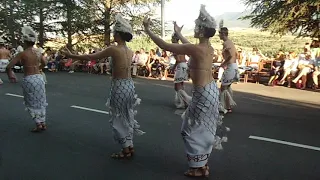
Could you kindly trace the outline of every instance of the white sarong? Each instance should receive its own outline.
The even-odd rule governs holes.
[[[0,59],[0,71],[1,73],[6,72],[6,68],[9,63],[9,60],[7,59]]]
[[[222,149],[221,143],[223,138],[226,142],[225,132],[226,128],[222,126],[222,115],[221,117],[218,110],[219,102],[219,91],[217,86],[214,81],[203,87],[195,87],[193,92],[192,99],[190,104],[186,110],[182,115],[183,122],[182,124],[181,133],[184,141],[186,154],[187,154],[187,159],[190,167],[196,168],[205,166],[207,163],[212,150],[211,148]]]
[[[233,98],[233,93],[232,89],[230,85],[235,82],[238,82],[240,78],[239,76],[238,65],[235,63],[231,63],[233,64],[228,64],[227,69],[224,71],[221,84],[223,86],[229,86],[223,90],[220,94],[220,104],[221,102],[219,109],[220,111],[225,113],[227,112],[226,110],[231,108],[231,107],[236,106],[236,104]],[[226,104],[227,99],[229,102],[229,107],[227,107],[227,102]]]
[[[176,67],[176,71],[174,77],[174,83],[180,83],[186,81],[188,81],[189,77],[188,76],[188,66],[186,62],[181,62],[179,63],[178,63]]]
[[[239,74],[238,67],[237,63],[232,63],[227,65],[227,69],[223,72],[222,79],[221,84],[222,82],[222,86],[225,86],[230,85],[235,82],[238,82],[240,78]]]
[[[46,120],[46,109],[47,105],[46,96],[45,86],[43,78],[41,74],[37,74],[33,75],[29,75],[24,77],[22,81],[22,85],[24,98],[24,103],[26,107],[26,109],[30,114],[33,120],[37,123],[44,123]]]
[[[141,100],[137,96],[135,93],[134,81],[130,78],[128,79],[112,79],[111,86],[110,97],[107,102],[106,105],[111,116],[110,122],[111,128],[112,126],[113,132],[114,140],[120,144],[121,144],[122,148],[133,147],[133,134],[142,135],[146,132],[139,130],[140,126],[134,118],[135,114],[138,112],[133,109],[136,105],[140,104]]]

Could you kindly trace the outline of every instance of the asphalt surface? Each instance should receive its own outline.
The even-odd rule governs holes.
[[[0,86],[0,180],[120,180],[124,179],[135,180],[174,180],[191,179],[183,176],[183,172],[188,168],[185,156],[183,143],[180,133],[181,120],[173,104],[174,92],[172,88],[173,82],[165,81],[135,78],[137,92],[142,101],[136,117],[146,134],[134,139],[136,152],[136,156],[131,161],[110,159],[110,154],[119,151],[120,147],[113,140],[109,123],[109,115],[74,108],[70,106],[78,106],[105,111],[105,103],[109,93],[110,81],[109,76],[92,75],[84,73],[77,73],[71,74],[63,73],[47,73],[48,84],[47,89],[48,106],[47,113],[48,131],[40,134],[35,134],[28,132],[34,125],[24,108],[22,98],[5,95],[8,93],[22,95],[21,85],[8,83],[6,75],[0,74],[5,84]],[[234,85],[235,99],[238,104],[233,113],[226,115],[224,120],[226,125],[230,127],[229,142],[224,145],[224,151],[214,151],[209,159],[210,179],[215,180],[320,180],[320,150],[310,149],[252,139],[248,136],[257,136],[317,147],[320,148],[320,133],[319,129],[320,121],[320,93],[280,87],[267,87],[263,85],[238,83]],[[186,89],[190,92],[192,85],[188,84]]]

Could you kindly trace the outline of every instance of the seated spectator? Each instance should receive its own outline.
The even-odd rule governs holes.
[[[299,60],[297,58],[295,53],[294,52],[290,52],[288,56],[287,54],[283,67],[283,76],[281,80],[280,79],[280,84],[284,84],[287,77],[290,75],[295,77],[297,75],[298,71],[297,66],[298,68],[299,62]],[[289,88],[291,85],[291,81],[288,81]]]
[[[284,64],[285,56],[285,54],[280,54],[272,63],[270,75],[271,76],[269,80],[268,85],[270,86],[274,85],[276,80],[280,77],[280,71]]]
[[[318,49],[315,55],[314,66],[314,70],[315,70],[312,75],[314,84],[315,84],[314,89],[318,89],[319,87],[319,83],[318,78],[320,75],[320,49]]]
[[[156,52],[154,49],[151,49],[149,55],[148,59],[146,65],[147,63],[147,69],[149,72],[149,77],[150,77],[152,76],[151,71],[152,70],[151,67],[152,65],[155,61],[156,60],[158,59],[158,55],[157,57]]]
[[[101,76],[104,72],[104,69],[107,73],[108,75],[108,71],[110,68],[108,58],[104,58],[106,59],[99,60],[94,66],[94,68],[97,72],[98,71],[100,70],[100,74]]]
[[[48,69],[51,73],[52,72],[56,72],[57,71],[57,67],[58,65],[55,58],[54,59],[55,54],[50,54],[52,55],[48,56],[47,61],[48,59],[48,65],[47,63]]]
[[[259,53],[257,48],[253,48],[253,50],[251,54],[250,56],[249,54],[248,65],[248,66],[252,67],[254,70],[258,70],[259,68],[259,62],[260,62],[262,57],[261,56]]]
[[[146,66],[146,64],[148,60],[148,55],[142,47],[140,50],[141,51],[136,51],[140,53],[136,54],[138,55],[135,55],[133,62],[134,61],[133,65],[133,69],[132,73],[134,77],[135,76],[137,75],[137,71],[139,66],[141,67]]]
[[[74,73],[74,72],[77,66],[78,67],[82,65],[84,64],[79,60],[72,60],[71,64],[70,65],[70,69],[69,73]]]
[[[297,83],[300,79],[301,77],[302,83],[302,88],[300,89],[305,89],[306,87],[307,78],[307,74],[311,73],[313,71],[314,67],[314,62],[315,61],[311,60],[311,53],[309,52],[307,52],[304,58],[299,60],[299,63],[298,68],[300,72],[296,78],[292,80],[293,83]],[[302,57],[304,56],[299,56]]]

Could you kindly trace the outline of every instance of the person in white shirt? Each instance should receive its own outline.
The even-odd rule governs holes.
[[[137,75],[137,72],[138,66],[145,66],[148,59],[148,55],[146,54],[144,49],[142,47],[137,55],[137,53],[136,53],[133,58],[134,58],[135,62],[134,61],[133,66],[132,75],[135,76]]]
[[[314,68],[314,62],[311,58],[311,53],[309,52],[307,52],[304,59],[300,59],[299,62],[298,68],[300,71],[298,75],[295,79],[292,80],[293,83],[297,83],[300,79],[301,77],[302,79],[302,88],[300,89],[305,89],[306,87],[306,83],[307,79],[306,77],[308,73],[311,73]]]
[[[287,77],[291,74],[292,76],[296,76],[296,75],[298,71],[297,66],[298,68],[299,61],[296,57],[295,53],[294,52],[290,52],[286,59],[283,67],[284,73],[282,79],[280,80],[280,84],[284,84]]]

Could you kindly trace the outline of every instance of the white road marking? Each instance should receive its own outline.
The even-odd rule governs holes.
[[[109,114],[109,112],[95,109],[83,107],[74,105],[73,105],[70,107],[83,110],[95,112],[105,114]]]
[[[4,95],[15,97],[24,98],[24,96],[19,95],[15,94],[7,93]]]
[[[271,142],[275,143],[282,144],[290,146],[298,147],[306,149],[317,150],[315,151],[320,151],[320,148],[318,147],[306,145],[295,143],[279,140],[268,138],[256,136],[249,136],[250,139],[253,139],[263,141]]]

